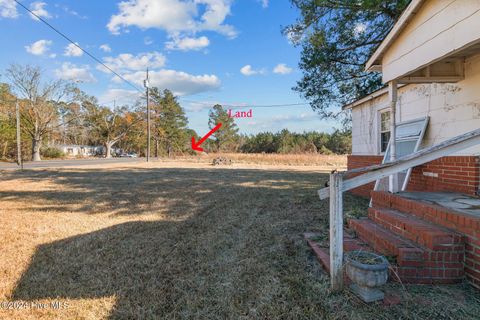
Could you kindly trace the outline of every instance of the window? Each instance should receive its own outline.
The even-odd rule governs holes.
[[[429,117],[427,117],[399,123],[397,123],[396,138],[396,156],[399,158],[409,155],[419,150],[421,144],[429,121]],[[411,168],[398,173],[398,183],[399,181],[398,189],[402,191],[406,189],[412,169]],[[389,179],[387,177],[376,181],[375,190],[389,191]],[[384,158],[382,163],[387,163],[390,159],[391,144],[389,145],[386,141],[387,149],[384,153]],[[390,118],[386,114],[384,118]],[[379,119],[381,119],[380,114],[379,115]]]
[[[381,153],[382,153],[386,152],[387,148],[390,138],[390,111],[386,111],[381,113],[380,114],[380,149]]]

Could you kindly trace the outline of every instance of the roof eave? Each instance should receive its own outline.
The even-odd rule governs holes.
[[[382,96],[388,94],[388,86],[384,86],[384,87],[378,90],[371,93],[371,94],[367,95],[360,99],[346,105],[342,106],[342,110],[345,110],[352,109],[374,99]],[[400,84],[398,87],[399,89],[407,85],[405,84]]]
[[[342,109],[342,110],[346,110],[351,109],[355,107],[363,104],[373,99],[388,93],[388,87],[384,87],[364,97],[349,104],[343,106]]]
[[[400,33],[405,27],[408,23],[418,11],[418,10],[425,0],[413,0],[409,5],[404,11],[392,29],[373,54],[367,62],[365,67],[365,71],[382,71],[382,59],[385,52],[390,46],[394,40],[398,37]]]

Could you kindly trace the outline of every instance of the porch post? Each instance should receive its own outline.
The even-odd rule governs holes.
[[[330,208],[329,217],[330,239],[330,265],[331,287],[332,291],[341,291],[343,288],[343,190],[343,175],[339,172],[332,172],[330,175]]]
[[[391,106],[390,119],[390,161],[395,161],[397,157],[396,148],[396,111],[398,92],[398,84],[396,80],[389,81],[389,97]],[[398,174],[394,174],[389,177],[389,191],[393,193],[398,193]]]

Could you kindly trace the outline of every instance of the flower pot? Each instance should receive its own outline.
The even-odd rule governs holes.
[[[383,292],[377,288],[385,284],[388,278],[388,262],[385,257],[376,254],[371,252],[361,251],[352,251],[345,256],[346,269],[346,273],[353,283],[351,286],[352,291],[361,297],[362,301],[369,302],[383,300],[384,296]]]

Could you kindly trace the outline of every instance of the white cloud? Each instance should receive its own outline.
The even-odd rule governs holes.
[[[71,43],[66,47],[65,48],[64,55],[67,56],[75,57],[79,57],[83,55],[83,51],[78,47],[72,43]],[[78,46],[78,43],[77,44]]]
[[[153,69],[162,67],[165,65],[166,57],[160,53],[156,52],[150,52],[148,53],[140,53],[135,56],[131,54],[123,53],[125,54],[120,54],[116,57],[104,57],[103,59],[106,65],[117,72],[136,71],[141,70],[145,70],[147,67]],[[99,70],[109,73],[103,66],[99,66]]]
[[[30,10],[36,15],[30,14],[30,17],[35,20],[39,20],[36,16],[43,18],[51,18],[51,16],[47,10],[46,11],[45,7],[47,4],[48,3],[37,1],[30,3]]]
[[[106,52],[110,52],[112,51],[111,47],[107,44],[103,44],[99,47],[102,51]]]
[[[294,70],[286,65],[286,64],[281,63],[276,66],[275,67],[273,70],[274,73],[279,74],[285,75],[290,73]]]
[[[88,19],[88,17],[84,15],[80,15],[77,11],[71,9],[67,6],[63,6],[58,4],[55,4],[56,9],[57,8],[60,8],[68,14],[72,15],[80,19]]]
[[[185,72],[173,70],[160,70],[156,71],[151,71],[149,75],[150,77],[150,82],[152,86],[162,89],[168,89],[180,96],[189,95],[215,90],[220,87],[221,83],[218,77],[214,75],[193,75]],[[131,73],[123,74],[124,78],[141,86],[146,76],[144,70]],[[122,80],[115,76],[112,81],[120,83]]]
[[[263,8],[267,8],[269,5],[269,0],[259,0],[261,3]]]
[[[285,34],[285,35],[289,44],[292,45],[296,45],[300,43],[304,40],[304,36],[303,33],[296,33],[292,31],[290,31]]]
[[[170,50],[179,50],[183,51],[196,50],[200,50],[209,46],[210,42],[208,38],[204,36],[198,38],[184,37],[185,38],[174,37],[172,41],[166,43],[166,48]]]
[[[257,70],[253,69],[251,65],[246,65],[240,69],[240,71],[243,75],[247,76],[251,76],[259,74],[265,74],[266,71],[263,69]]]
[[[44,54],[49,51],[49,47],[52,45],[52,41],[48,40],[39,40],[28,46],[25,46],[26,51],[34,55],[38,55],[39,56]]]
[[[193,101],[182,105],[186,111],[193,112],[199,112],[203,110],[211,109],[214,105],[218,104],[222,104],[222,103],[210,101],[205,101],[193,102]]]
[[[302,113],[298,115],[276,115],[271,118],[271,122],[274,123],[291,122],[306,121],[310,121],[316,119],[317,119],[314,115],[312,118],[312,114]]]
[[[236,30],[230,25],[224,23],[227,16],[230,15],[232,0],[189,0],[185,1],[177,0],[129,0],[118,3],[119,10],[118,14],[112,16],[107,26],[111,33],[118,34],[131,26],[135,26],[142,29],[155,28],[166,30],[170,35],[177,34],[182,32],[193,33],[201,31],[214,31],[225,35],[232,38],[237,35]]]
[[[249,121],[244,124],[247,131],[253,132],[266,131],[277,132],[283,129],[287,129],[293,132],[303,132],[313,130],[328,132],[332,132],[332,127],[337,126],[331,122],[319,122],[318,115],[312,111],[301,112],[304,110],[298,110],[296,115],[291,113],[271,116],[272,117],[264,117],[260,115],[253,120]]]
[[[0,0],[0,17],[7,18],[14,18],[18,17],[18,14],[16,4],[13,0]]]
[[[80,67],[68,62],[62,64],[61,68],[55,70],[55,74],[59,79],[89,83],[96,82],[95,77],[89,72],[90,68],[87,66]]]
[[[189,101],[185,103],[182,103],[186,111],[195,112],[199,112],[203,110],[206,110],[211,109],[214,105],[219,104],[225,106],[229,105],[227,106],[233,105],[236,107],[248,107],[248,104],[243,102],[237,103],[229,103],[218,101],[210,100],[207,100],[203,101]]]
[[[103,94],[99,97],[99,102],[101,105],[112,106],[116,105],[117,106],[129,105],[133,105],[141,95],[138,91],[134,90],[130,90],[115,88],[108,90]]]
[[[367,27],[366,24],[362,23],[359,23],[355,25],[354,32],[356,36],[357,36],[365,32]]]

